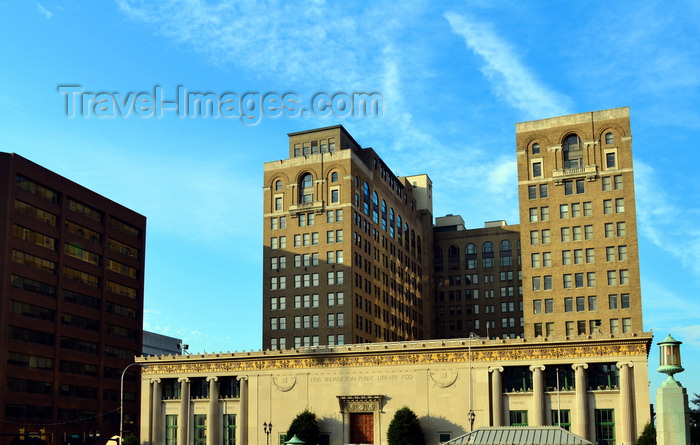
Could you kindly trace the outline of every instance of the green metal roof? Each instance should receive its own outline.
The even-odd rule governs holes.
[[[552,426],[545,426],[543,427],[488,427],[480,428],[472,432],[443,443],[443,445],[560,445],[593,445],[593,443],[560,427]]]

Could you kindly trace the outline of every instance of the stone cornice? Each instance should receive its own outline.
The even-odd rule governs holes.
[[[447,363],[481,363],[493,364],[512,361],[573,360],[584,358],[607,358],[633,356],[647,356],[652,339],[650,332],[639,335],[620,338],[597,338],[560,341],[542,341],[531,342],[520,339],[506,341],[496,340],[476,340],[471,343],[471,358],[469,358],[469,339],[438,340],[396,343],[382,343],[328,347],[306,348],[294,350],[179,356],[140,357],[136,360],[143,365],[143,374],[207,374],[223,372],[239,372],[326,368],[409,365],[425,365]]]

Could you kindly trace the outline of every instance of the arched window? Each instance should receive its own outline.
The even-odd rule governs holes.
[[[385,232],[387,229],[387,208],[385,200],[381,200],[381,210],[382,228]]]
[[[456,245],[451,245],[448,249],[448,266],[449,270],[458,270],[460,267],[460,258],[459,247]]]
[[[512,243],[507,240],[502,240],[499,247],[500,253],[500,266],[512,266]]]
[[[365,181],[363,184],[363,211],[366,215],[370,215],[370,191],[368,183]]]
[[[441,248],[437,246],[434,249],[434,268],[435,272],[439,272],[443,271],[443,252]]]
[[[583,149],[580,138],[575,133],[566,137],[562,145],[563,154],[564,168],[576,168],[583,167]]]
[[[299,183],[299,199],[300,203],[309,203],[313,202],[314,198],[313,189],[313,177],[310,173],[306,173],[301,176]]]
[[[391,238],[395,238],[395,216],[393,208],[390,208],[389,213],[389,233]]]
[[[409,227],[408,223],[404,222],[404,231],[405,235],[404,239],[405,239],[404,245],[406,250],[410,249],[409,248],[409,236],[410,232],[409,231]]]
[[[379,208],[378,195],[376,191],[374,191],[372,197],[372,218],[375,223],[379,223]]]
[[[609,132],[605,134],[605,143],[608,145],[610,145],[614,143],[614,134],[611,132]]]
[[[274,190],[277,191],[281,191],[282,189],[282,181],[280,180],[276,180],[274,184]]]
[[[417,256],[420,258],[422,255],[422,244],[421,237],[419,236],[417,236]]]
[[[532,154],[540,154],[540,144],[538,143],[534,143],[532,146]]]
[[[494,251],[494,247],[493,243],[486,241],[482,246],[482,253],[493,253]]]
[[[338,182],[339,177],[337,172],[333,172],[331,175],[331,182],[334,183]]]
[[[476,269],[478,264],[477,263],[476,246],[472,243],[466,244],[465,253],[466,269]]]
[[[503,240],[500,244],[500,246],[499,248],[501,252],[508,251],[512,251],[512,246],[511,242],[507,240]]]
[[[494,244],[488,241],[482,244],[482,267],[487,268],[494,267]]]

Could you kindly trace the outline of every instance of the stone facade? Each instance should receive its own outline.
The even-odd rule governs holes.
[[[593,441],[613,436],[618,444],[631,444],[649,419],[649,399],[647,385],[647,357],[651,335],[627,335],[622,337],[551,341],[454,339],[303,348],[296,350],[245,352],[181,356],[142,357],[137,360],[142,366],[141,441],[146,444],[184,445],[190,443],[211,445],[253,444],[266,443],[262,423],[273,423],[272,444],[282,443],[287,428],[297,414],[308,408],[317,415],[324,443],[335,445],[354,443],[386,444],[386,432],[394,413],[403,406],[411,408],[419,418],[429,445],[470,432],[469,411],[475,414],[473,428],[527,424],[531,426],[556,424],[560,413],[563,427]]]

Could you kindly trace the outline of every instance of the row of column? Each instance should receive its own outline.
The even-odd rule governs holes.
[[[141,439],[153,445],[165,443],[165,431],[167,427],[163,410],[162,391],[161,379],[143,379],[142,384]],[[207,428],[206,441],[207,445],[218,445],[221,426],[221,414],[220,410],[218,377],[206,377],[209,384],[209,404],[207,414]],[[190,427],[191,408],[190,399],[190,382],[188,377],[178,378],[180,385],[180,402],[177,429],[178,429],[178,445],[187,445],[191,442],[190,435],[193,430]],[[247,377],[237,377],[240,382],[240,402],[237,423],[241,427],[236,429],[239,435],[237,439],[242,443],[248,443],[247,435],[248,391]]]
[[[620,435],[620,444],[634,444],[634,420],[633,391],[634,385],[630,370],[634,363],[628,362],[615,365],[620,371],[619,416],[616,423],[617,430]],[[589,436],[588,430],[589,418],[586,370],[588,369],[588,364],[575,364],[571,366],[575,372],[575,420],[572,424],[572,432],[585,438]],[[546,423],[545,400],[544,365],[530,366],[530,370],[533,374],[533,407],[528,422],[531,426],[542,426]],[[494,426],[504,426],[503,391],[502,375],[504,367],[490,367],[488,371],[492,374],[491,383],[491,398],[492,402],[491,411]]]

